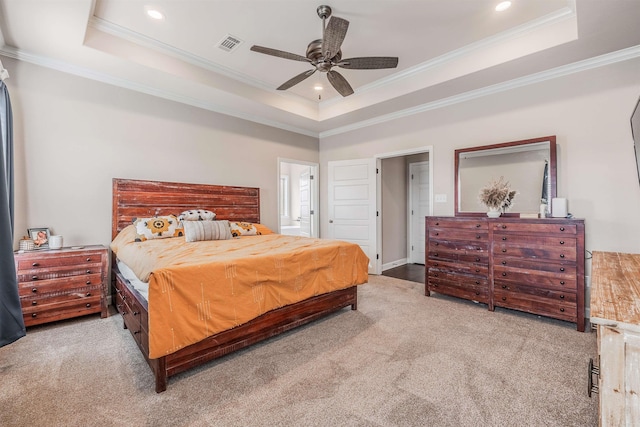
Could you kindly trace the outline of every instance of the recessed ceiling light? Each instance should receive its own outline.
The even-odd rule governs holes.
[[[150,17],[157,20],[162,20],[164,19],[164,15],[159,11],[156,9],[147,9],[146,14]]]
[[[314,90],[318,91],[322,91],[323,90],[323,86],[321,84],[318,84],[314,85]]]
[[[504,1],[500,3],[495,7],[495,10],[499,12],[503,11],[507,9],[511,6],[511,1]]]

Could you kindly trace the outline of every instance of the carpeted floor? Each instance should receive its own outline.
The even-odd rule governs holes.
[[[358,311],[345,309],[331,316],[170,379],[167,392],[155,394],[153,376],[118,315],[103,319],[94,316],[30,328],[26,337],[0,350],[0,426],[54,425],[59,426],[498,426],[597,426],[597,397],[587,398],[587,363],[596,353],[595,333],[577,333],[575,325],[502,309],[490,312],[482,305],[441,296],[424,297],[424,285],[382,276],[371,276],[369,284],[359,287]]]

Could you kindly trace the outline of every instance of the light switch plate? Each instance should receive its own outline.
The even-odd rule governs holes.
[[[435,202],[438,203],[446,203],[447,201],[447,195],[445,194],[436,194],[435,197]]]

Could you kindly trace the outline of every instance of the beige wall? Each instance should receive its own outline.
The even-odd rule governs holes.
[[[640,92],[640,60],[637,59],[481,98],[446,108],[434,110],[355,131],[320,139],[320,168],[327,168],[327,161],[373,157],[379,154],[433,145],[431,164],[434,169],[434,194],[447,194],[447,203],[434,203],[434,215],[453,215],[454,162],[452,153],[458,148],[519,140],[557,134],[558,152],[558,195],[569,199],[569,210],[576,217],[586,219],[586,247],[589,251],[598,250],[640,253],[640,186],[637,175],[629,119]],[[321,230],[327,227],[326,200],[321,201]],[[321,194],[326,194],[327,181],[321,178]]]
[[[12,76],[6,81],[13,105],[16,191],[16,241],[30,227],[49,227],[57,234],[63,235],[66,245],[110,243],[112,177],[261,187],[262,222],[273,229],[277,229],[277,156],[318,163],[318,139],[272,128],[59,72],[3,57],[3,63]]]

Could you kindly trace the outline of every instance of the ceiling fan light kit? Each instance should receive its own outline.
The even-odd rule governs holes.
[[[311,76],[317,71],[326,73],[329,82],[339,94],[345,97],[354,93],[353,89],[344,77],[331,67],[339,67],[347,69],[377,69],[396,68],[398,63],[398,57],[365,57],[342,59],[341,46],[345,38],[350,21],[335,16],[331,18],[332,8],[327,5],[322,5],[317,8],[317,14],[322,20],[322,39],[314,40],[308,44],[305,57],[300,55],[266,47],[255,45],[250,48],[251,51],[296,61],[307,62],[315,68],[301,73],[279,86],[276,90],[287,90]],[[326,19],[331,17],[329,23],[325,25]]]

